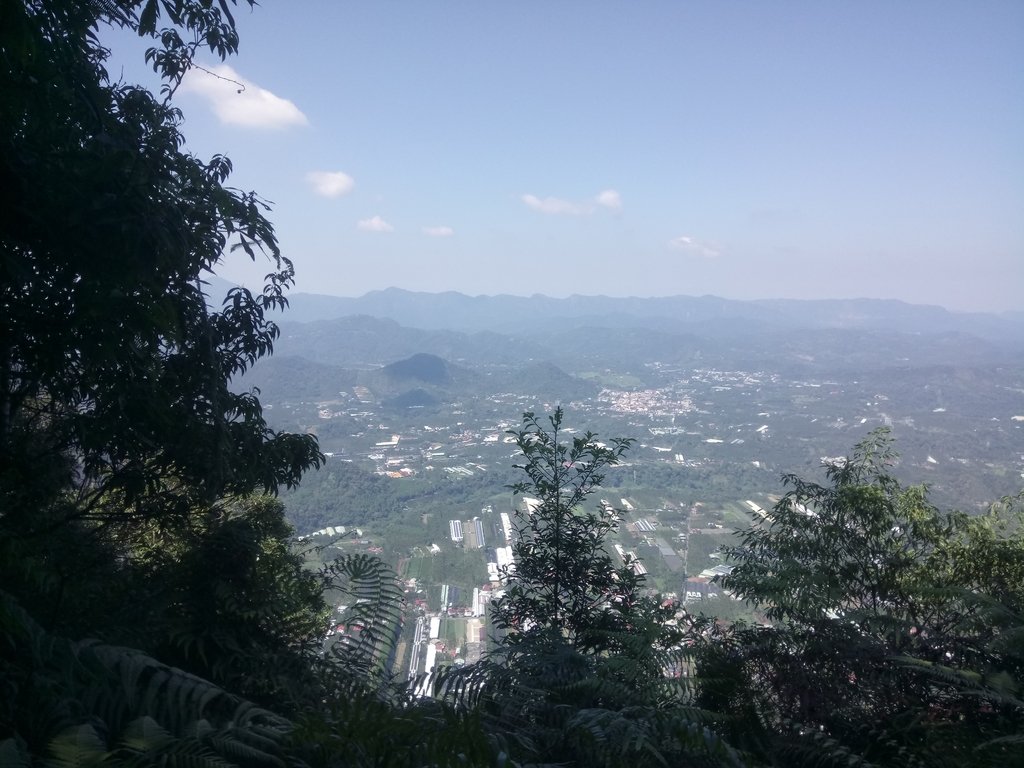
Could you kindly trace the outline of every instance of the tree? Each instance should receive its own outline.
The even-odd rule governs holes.
[[[228,187],[231,162],[220,155],[204,161],[183,151],[182,116],[173,104],[174,91],[202,47],[222,58],[236,51],[238,41],[228,0],[10,0],[0,4],[0,361],[0,581],[12,604],[29,607],[43,637],[57,629],[63,636],[115,639],[188,668],[268,699],[278,695],[274,674],[317,654],[326,627],[321,583],[291,554],[280,505],[249,496],[296,484],[303,472],[323,461],[314,436],[277,433],[266,424],[256,392],[235,392],[231,380],[273,349],[278,332],[268,313],[284,307],[294,268],[280,250],[260,197]],[[103,25],[122,26],[154,42],[146,58],[165,82],[162,95],[111,79],[104,66],[108,53],[98,39]],[[206,279],[232,251],[269,262],[263,292],[232,289],[218,309],[210,309]],[[0,679],[24,677],[17,695],[30,703],[48,675],[9,652],[32,628],[17,607],[0,612],[0,637],[8,640],[0,666]],[[66,716],[90,716],[80,679],[63,692],[58,705]],[[0,740],[18,729],[5,712],[0,721]]]
[[[170,533],[150,524],[147,541],[137,537],[132,553],[130,574],[125,574],[125,593],[118,596],[131,607],[119,612],[120,636],[110,638],[147,650],[162,660],[208,679],[236,694],[265,705],[274,705],[279,713],[287,713],[294,688],[315,686],[314,667],[322,650],[331,615],[324,594],[334,581],[328,573],[306,569],[303,557],[293,548],[291,526],[285,521],[283,503],[268,496],[259,495],[224,501],[214,515],[196,514],[187,528]]]
[[[267,426],[256,394],[232,392],[229,381],[272,350],[278,331],[266,314],[287,304],[283,293],[293,280],[292,263],[282,256],[261,198],[226,186],[232,163],[220,155],[205,162],[182,151],[181,116],[170,99],[201,46],[223,58],[238,48],[229,4],[188,0],[41,0],[4,3],[0,37],[0,316],[0,490],[4,527],[25,530],[54,524],[39,514],[40,505],[53,508],[55,488],[71,486],[79,496],[60,518],[184,516],[196,502],[208,504],[222,496],[294,485],[304,470],[322,461],[313,436],[276,433]],[[103,64],[108,54],[97,39],[102,24],[120,25],[159,42],[146,55],[166,84],[162,100],[140,87],[112,81]],[[233,288],[220,310],[209,310],[204,280],[231,250],[269,259],[270,269],[262,294]],[[114,494],[121,500],[116,508],[104,503]],[[157,32],[162,15],[169,25]]]
[[[281,253],[260,197],[226,186],[232,163],[219,155],[206,162],[182,151],[181,117],[172,96],[200,47],[223,58],[238,49],[233,20],[227,0],[40,0],[3,3],[0,24],[0,293],[0,519],[1,581],[28,605],[47,607],[40,620],[73,633],[117,633],[155,555],[198,578],[216,575],[214,542],[251,524],[267,543],[285,530],[256,522],[258,506],[244,496],[296,485],[303,471],[323,461],[314,437],[272,431],[264,419],[256,392],[234,392],[231,380],[271,351],[279,331],[267,313],[284,307],[294,268]],[[125,27],[155,42],[146,56],[165,83],[163,95],[110,79],[98,33],[103,24]],[[210,309],[206,279],[231,251],[267,259],[270,267],[262,294],[233,288],[219,309]],[[235,552],[243,558],[252,550],[242,536]],[[309,612],[320,610],[307,590]]]
[[[614,626],[627,627],[632,609],[639,603],[641,580],[627,564],[617,567],[606,550],[608,535],[618,527],[618,511],[604,503],[598,512],[582,510],[581,505],[600,486],[605,468],[617,464],[632,442],[626,438],[612,438],[610,447],[603,444],[590,432],[574,437],[571,444],[560,442],[563,412],[560,406],[548,419],[549,428],[542,425],[531,411],[523,415],[523,429],[510,431],[526,462],[517,466],[529,479],[511,486],[514,493],[525,496],[516,515],[515,535],[512,543],[514,566],[506,569],[504,595],[493,610],[495,625],[510,632],[513,642],[532,635],[549,634],[564,641],[571,647],[586,647],[595,642],[597,630]]]
[[[1019,514],[976,517],[941,513],[928,502],[925,488],[904,488],[891,472],[897,457],[884,429],[860,443],[849,458],[826,465],[824,485],[787,475],[788,492],[774,507],[767,522],[758,522],[740,534],[742,543],[725,551],[736,568],[720,580],[725,588],[758,607],[773,623],[769,626],[736,625],[726,629],[707,623],[694,633],[699,648],[698,682],[703,706],[732,714],[734,741],[771,760],[815,764],[867,762],[880,765],[1010,764],[1019,751],[1019,732],[1024,723],[1022,658],[1017,645],[1024,627],[1024,532]]]
[[[585,510],[584,503],[599,489],[606,468],[618,463],[633,441],[617,437],[605,445],[591,431],[562,442],[564,412],[559,406],[544,424],[532,411],[523,415],[522,429],[511,431],[525,461],[517,466],[528,478],[510,488],[522,498],[517,511],[513,547],[514,566],[506,568],[502,595],[489,609],[494,626],[504,633],[495,651],[476,668],[441,678],[438,687],[447,697],[475,702],[509,740],[526,743],[535,762],[595,766],[690,764],[707,766],[736,761],[731,749],[708,727],[714,717],[693,707],[682,675],[687,653],[680,645],[682,637],[674,625],[675,606],[663,606],[647,589],[628,558],[618,566],[607,551],[609,537],[617,528],[621,514],[604,500],[596,511]]]

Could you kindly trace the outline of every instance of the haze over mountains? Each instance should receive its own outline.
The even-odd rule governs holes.
[[[509,333],[550,329],[555,321],[571,321],[572,325],[655,327],[663,329],[720,332],[724,330],[816,328],[878,330],[892,330],[907,333],[967,333],[999,341],[1024,339],[1024,313],[954,313],[937,306],[910,304],[894,300],[861,299],[847,300],[803,300],[781,299],[738,301],[711,296],[691,297],[622,298],[574,295],[563,299],[544,296],[468,296],[457,292],[427,293],[391,288],[351,298],[302,293],[291,295],[287,321],[308,322],[361,314],[394,320],[400,324],[416,328]]]
[[[468,296],[453,292],[434,294],[388,289],[353,299],[300,293],[290,297],[290,307],[279,320],[283,333],[274,353],[351,369],[374,368],[423,352],[469,366],[549,361],[568,370],[613,363],[616,368],[636,367],[654,360],[675,364],[785,368],[804,370],[1012,364],[1024,358],[1024,318],[1019,316],[953,313],[939,307],[878,300],[791,300],[735,301],[713,297],[625,298],[575,296],[563,299],[540,296]]]
[[[791,375],[829,374],[840,379],[858,378],[873,370],[916,371],[940,376],[953,371],[1020,364],[1024,357],[1024,320],[1021,316],[954,313],[938,307],[883,300],[787,300],[735,301],[709,296],[656,298],[469,296],[452,292],[433,294],[390,289],[350,298],[298,293],[290,297],[290,307],[279,319],[282,333],[272,358],[262,361],[245,381],[260,387],[270,399],[325,398],[341,389],[364,385],[382,402],[429,405],[503,385],[500,379],[514,380],[516,387],[546,398],[565,399],[592,394],[595,385],[578,377],[580,373],[607,370],[630,373],[636,386],[660,384],[654,364],[685,368],[764,369]],[[213,296],[229,287],[219,281],[210,288]]]

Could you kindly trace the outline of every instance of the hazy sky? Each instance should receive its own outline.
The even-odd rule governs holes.
[[[242,53],[223,65],[207,57],[199,63],[246,85],[246,90],[195,71],[175,97],[186,116],[187,147],[201,156],[224,151],[236,162],[232,183],[268,197],[282,246],[297,266],[297,290],[352,296],[392,285],[414,290],[496,294],[717,295],[732,298],[896,298],[966,310],[1024,309],[1024,2],[979,0],[911,2],[694,2],[670,1],[366,2],[267,0],[253,12],[237,10]],[[222,274],[252,283],[267,270],[230,262]]]

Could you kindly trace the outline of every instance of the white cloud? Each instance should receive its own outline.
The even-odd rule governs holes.
[[[524,194],[521,198],[524,203],[531,209],[545,214],[568,215],[580,215],[589,212],[585,206],[563,199],[551,197],[547,197],[542,199],[530,194]]]
[[[531,209],[538,212],[551,215],[591,215],[599,207],[614,211],[620,211],[622,207],[621,195],[615,190],[609,189],[601,192],[592,199],[579,202],[553,197],[540,198],[531,194],[523,194],[520,199]]]
[[[721,256],[720,251],[717,246],[699,241],[687,235],[683,235],[669,240],[669,246],[674,249],[678,250],[693,256],[697,256],[702,258],[713,259]]]
[[[196,94],[206,100],[221,123],[248,127],[275,129],[308,124],[308,119],[293,102],[278,96],[244,78],[228,65],[221,64],[207,69],[192,68],[181,83],[180,92]]]
[[[318,195],[330,198],[335,198],[348,194],[355,186],[354,180],[348,175],[342,172],[313,171],[306,174],[306,178]]]
[[[369,219],[360,220],[357,224],[357,229],[363,231],[381,233],[389,232],[393,231],[393,227],[378,215],[376,215]]]
[[[448,226],[433,226],[431,227],[424,227],[422,231],[425,234],[432,237],[449,237],[454,234],[454,230]]]
[[[614,189],[609,189],[601,192],[596,196],[595,201],[599,205],[614,211],[620,211],[622,207],[621,195]]]

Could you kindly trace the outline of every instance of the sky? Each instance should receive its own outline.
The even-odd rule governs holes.
[[[203,158],[225,152],[236,166],[230,184],[266,197],[284,254],[295,262],[298,291],[353,296],[388,287],[471,294],[655,296],[711,294],[728,298],[893,298],[962,311],[1024,310],[1024,4],[1018,0],[963,0],[757,3],[668,0],[460,1],[265,0],[254,11],[236,10],[241,52],[225,62],[200,54],[196,63],[226,79],[195,69],[174,97],[185,116],[186,149]],[[114,72],[146,83],[138,42],[108,33]],[[256,288],[267,268],[232,255],[219,274]]]

